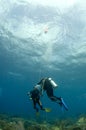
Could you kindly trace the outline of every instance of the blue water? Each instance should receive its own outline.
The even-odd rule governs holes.
[[[6,1],[2,0],[4,1],[0,1],[0,113],[4,113],[22,116],[26,116],[29,118],[35,118],[35,111],[33,108],[32,103],[27,96],[27,92],[31,90],[38,81],[42,78],[46,76],[53,78],[58,85],[58,88],[54,90],[55,95],[63,97],[69,108],[69,111],[63,111],[62,113],[60,106],[50,101],[46,95],[46,92],[41,99],[44,106],[49,107],[53,110],[49,113],[45,114],[47,113],[41,112],[42,118],[46,118],[54,119],[52,118],[76,117],[82,114],[86,114],[86,11],[85,2],[83,1],[79,3],[78,2],[68,7],[62,8],[63,5],[58,7],[59,6],[53,7],[55,6],[44,5],[28,2],[27,0],[21,1],[9,1],[11,0]]]

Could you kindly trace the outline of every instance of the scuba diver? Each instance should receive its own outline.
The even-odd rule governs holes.
[[[41,92],[42,95],[44,90],[45,91],[46,91],[47,96],[53,101],[57,103],[61,106],[63,106],[68,112],[68,108],[64,101],[62,97],[60,97],[54,96],[53,89],[57,87],[58,85],[50,78],[46,77],[46,78],[41,79],[39,83],[36,84],[41,86],[41,90],[40,88]]]
[[[36,85],[33,90],[27,93],[27,96],[28,94],[31,100],[32,98],[34,109],[37,111],[35,112],[39,112],[39,109],[37,107],[37,103],[39,105],[40,109],[46,112],[50,112],[50,109],[46,108],[43,108],[43,106],[40,100],[41,92],[39,89],[40,89],[40,86],[38,85]]]

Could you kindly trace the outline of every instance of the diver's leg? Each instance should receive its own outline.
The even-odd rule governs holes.
[[[37,102],[40,107],[41,110],[45,110],[43,107],[43,106],[40,100],[37,101]]]
[[[61,98],[57,97],[53,95],[54,96],[49,97],[52,101],[59,102],[61,101]]]
[[[47,95],[52,101],[57,102],[57,101],[61,101],[61,98],[54,96],[53,92],[53,88],[49,88],[48,90],[47,88],[47,92],[46,90]]]
[[[39,110],[36,106],[36,101],[34,99],[33,102],[34,110],[35,108],[37,113]]]

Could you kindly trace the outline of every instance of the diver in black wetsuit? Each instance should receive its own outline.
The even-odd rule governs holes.
[[[46,91],[48,97],[53,101],[57,103],[62,107],[64,107],[66,111],[68,111],[68,107],[64,101],[62,97],[58,97],[54,95],[53,90],[54,87],[55,89],[58,85],[50,78],[42,78],[44,79],[40,79],[42,80],[37,84],[41,86],[41,87],[40,91],[42,95],[44,90],[45,91]]]
[[[42,90],[43,92],[43,90],[46,91],[47,95],[51,100],[60,104],[61,106],[61,98],[56,96],[54,96],[53,89],[53,88],[59,86],[57,85],[56,85],[54,81],[52,82],[51,80],[53,79],[49,78],[44,78],[37,84],[41,86]],[[53,82],[54,82],[54,83],[53,84]]]
[[[28,94],[31,100],[32,98],[34,109],[36,109],[36,112],[40,111],[39,110],[36,105],[38,104],[40,107],[40,109],[45,111],[45,109],[44,109],[40,100],[40,92],[38,88],[36,86],[32,91],[28,92],[27,96]]]

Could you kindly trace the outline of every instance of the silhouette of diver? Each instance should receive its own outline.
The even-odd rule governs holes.
[[[45,107],[44,109],[43,106],[40,100],[40,95],[41,97],[39,89],[35,88],[31,91],[29,92],[28,92],[27,96],[28,94],[31,100],[32,98],[34,109],[36,109],[36,112],[40,111],[39,110],[37,107],[37,103],[40,107],[40,109],[45,111]]]
[[[64,106],[65,109],[68,110],[68,108],[63,99],[63,98],[55,96],[53,92],[53,88],[56,88],[58,85],[50,78],[46,77],[46,78],[41,79],[39,83],[36,84],[41,86],[41,92],[43,95],[43,91],[46,91],[47,96],[54,102],[57,102],[60,106]]]

